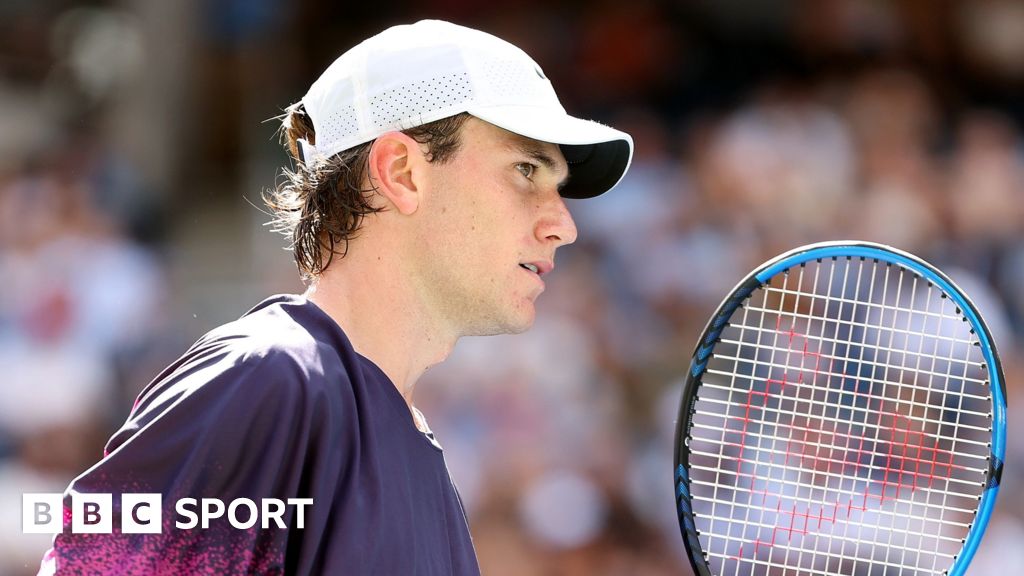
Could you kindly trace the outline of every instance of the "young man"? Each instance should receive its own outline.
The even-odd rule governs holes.
[[[332,64],[284,118],[283,136],[297,163],[268,201],[280,227],[294,242],[296,261],[310,287],[305,295],[271,297],[238,320],[209,332],[142,392],[127,423],[109,442],[104,459],[73,482],[65,498],[67,523],[76,497],[96,493],[113,493],[113,535],[80,535],[67,526],[43,561],[44,574],[345,574],[458,575],[479,573],[466,519],[437,442],[412,402],[416,382],[427,368],[443,360],[461,336],[524,332],[532,323],[545,275],[553,270],[556,248],[574,242],[577,231],[562,198],[600,195],[620,181],[631,159],[632,141],[625,133],[566,115],[540,67],[518,48],[487,34],[436,20],[391,28],[353,48]],[[146,521],[121,496],[127,492],[162,495],[161,534],[126,534],[120,522],[122,511]],[[185,498],[197,499],[186,511],[202,512],[202,498],[219,499],[224,509],[210,503],[210,527],[181,528],[177,523],[194,519],[175,507]],[[262,508],[268,498],[285,503]]]

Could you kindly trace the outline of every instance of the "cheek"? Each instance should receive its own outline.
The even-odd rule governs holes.
[[[474,245],[485,248],[489,255],[485,254],[483,258],[490,258],[496,264],[504,263],[521,255],[529,244],[530,230],[526,224],[528,220],[521,212],[518,206],[514,207],[506,203],[502,205],[491,205],[487,210],[475,213],[469,223],[469,228],[466,232],[466,236]]]
[[[537,209],[535,201],[509,182],[501,180],[501,174],[494,174],[494,167],[466,163],[447,175],[444,194],[437,211],[432,234],[437,245],[449,253],[444,256],[447,262],[461,262],[462,266],[493,270],[508,263],[523,255],[531,243],[533,233],[529,216]]]

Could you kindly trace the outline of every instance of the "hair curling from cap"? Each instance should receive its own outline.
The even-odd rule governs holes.
[[[314,126],[301,101],[285,109],[279,131],[280,142],[292,158],[291,167],[282,168],[275,188],[264,191],[263,200],[272,214],[271,227],[289,240],[294,259],[304,282],[313,282],[326,270],[336,256],[343,257],[347,254],[350,240],[356,236],[366,215],[381,211],[372,201],[377,190],[369,183],[369,153],[373,141],[352,147],[328,158],[303,158],[300,138],[315,146],[316,138]],[[426,147],[426,157],[429,162],[445,163],[453,157],[460,145],[460,129],[470,115],[463,113],[402,131]]]

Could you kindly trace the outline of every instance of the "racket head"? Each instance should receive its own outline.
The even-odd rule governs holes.
[[[805,245],[764,263],[738,284],[710,319],[693,353],[681,400],[675,440],[675,483],[677,512],[684,545],[695,573],[701,576],[769,574],[776,567],[794,568],[799,574],[841,574],[852,567],[860,574],[884,574],[897,548],[890,548],[904,516],[922,515],[914,525],[917,541],[905,535],[899,557],[906,563],[909,550],[913,566],[902,566],[900,574],[964,574],[981,540],[997,497],[1005,452],[1006,390],[1000,362],[991,334],[975,305],[944,273],[915,256],[884,245],[856,240]],[[967,522],[945,522],[948,495],[964,509],[973,502],[973,513]],[[937,331],[929,377],[918,387],[916,377],[933,331]],[[888,543],[857,543],[851,555],[849,527],[856,524],[856,536],[888,534]],[[748,366],[744,373],[733,369],[729,391],[721,391],[722,363]],[[815,268],[813,283],[802,274],[795,289],[788,284],[791,271]],[[914,551],[934,528],[939,535],[932,552]],[[908,283],[906,293],[888,294],[888,282],[893,275]],[[747,308],[759,308],[760,327],[748,327],[749,315],[737,321]],[[872,292],[878,270],[888,270],[882,294]],[[769,361],[762,358],[765,334],[775,339]],[[972,386],[971,416],[962,418],[969,381]],[[836,416],[830,420],[802,414],[831,408]],[[912,295],[927,290],[928,308],[922,311]],[[873,270],[868,289],[862,283],[865,263]],[[718,452],[712,477],[705,454]],[[848,272],[853,266],[860,270],[854,290]],[[963,360],[955,356],[969,341],[972,349]],[[893,339],[899,333],[903,350],[893,353]],[[837,463],[830,444],[843,443]],[[804,484],[808,459],[814,481]],[[955,324],[958,340],[944,336]],[[786,359],[778,359],[780,334]],[[894,355],[902,365],[889,373]],[[808,430],[815,430],[818,442],[808,441]],[[840,283],[835,276],[840,267],[847,271]],[[918,357],[914,370],[901,366]],[[937,298],[943,301],[935,312],[929,308]],[[974,426],[964,430],[959,423],[969,419]],[[829,283],[818,283],[827,268]],[[914,412],[939,413],[929,419]],[[779,303],[768,307],[770,292]],[[915,384],[903,386],[909,372]],[[964,512],[949,513],[962,521]],[[784,487],[773,495],[773,483]],[[909,390],[910,401],[898,397]],[[786,451],[775,450],[781,439]],[[796,494],[785,496],[794,483]],[[943,553],[960,544],[955,554]],[[953,375],[954,364],[964,372]],[[801,503],[800,490],[809,490]]]

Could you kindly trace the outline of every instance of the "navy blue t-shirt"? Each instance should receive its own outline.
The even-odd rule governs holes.
[[[320,309],[300,296],[279,296],[266,300],[241,318],[205,335],[141,393],[126,424],[108,441],[105,458],[73,482],[65,499],[65,528],[44,560],[42,573],[101,574],[478,575],[479,570],[466,518],[439,447],[415,427],[407,404],[387,376],[372,362],[356,353],[338,325]],[[222,501],[309,498],[314,502],[304,508],[304,529],[296,528],[296,506],[287,506],[283,519],[288,528],[234,529],[225,518],[213,521],[209,528],[178,529],[174,523],[190,519],[174,511],[178,499],[206,497]],[[71,534],[69,501],[72,493],[113,493],[114,535]],[[160,493],[163,501],[162,535],[123,534],[120,529],[121,493]],[[248,507],[235,516],[246,521]]]

